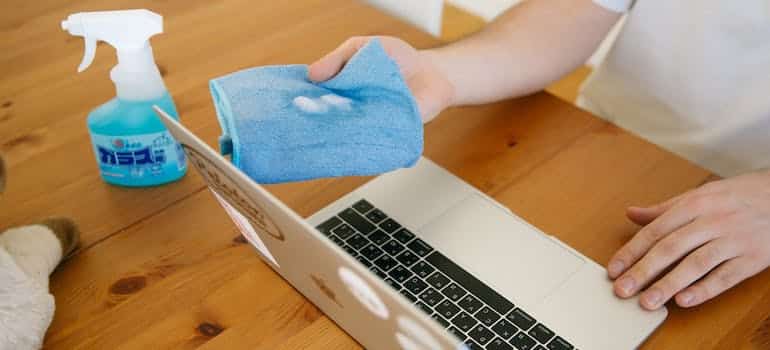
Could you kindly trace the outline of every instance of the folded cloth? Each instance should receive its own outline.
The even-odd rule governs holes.
[[[308,80],[308,68],[304,65],[270,66],[251,68],[211,80],[210,87],[223,134],[220,138],[220,151],[224,154],[232,154],[232,163],[258,183],[277,183],[329,177],[379,174],[399,168],[413,166],[421,155],[423,147],[423,127],[417,105],[400,73],[399,66],[388,57],[379,40],[373,39],[353,56],[338,75],[324,83],[314,83]]]

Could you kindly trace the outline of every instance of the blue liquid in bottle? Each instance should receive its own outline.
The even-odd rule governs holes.
[[[151,107],[156,104],[177,120],[179,120],[177,110],[167,91],[157,99],[135,101],[122,99],[117,97],[98,107],[89,114],[87,123],[101,176],[105,182],[121,186],[134,187],[155,186],[175,181],[183,177],[187,170],[185,155],[180,145],[176,142]]]

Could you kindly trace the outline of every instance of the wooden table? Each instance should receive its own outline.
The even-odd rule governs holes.
[[[156,58],[185,124],[213,145],[219,131],[207,87],[208,79],[249,66],[313,61],[350,35],[382,34],[397,35],[422,48],[438,44],[436,40],[355,0],[254,1],[240,0],[113,1],[108,5],[95,1],[4,1],[0,13],[0,148],[9,163],[9,186],[0,206],[0,227],[29,223],[52,214],[74,217],[83,231],[82,249],[53,274],[51,288],[57,300],[57,312],[46,339],[46,347],[59,349],[174,348],[229,349],[359,348],[359,346],[256,257],[193,170],[178,183],[155,188],[131,189],[108,186],[99,179],[85,126],[87,111],[114,96],[108,73],[115,61],[112,48],[100,44],[94,65],[86,73],[76,74],[83,47],[82,41],[59,30],[59,22],[68,14],[87,10],[147,7],[165,16],[166,33],[153,39]],[[625,205],[653,203],[709,181],[711,174],[551,96],[543,93],[489,106],[448,110],[426,128],[426,155],[507,206],[527,220],[603,264],[637,230],[623,215]],[[766,272],[702,306],[687,311],[670,305],[670,319],[646,342],[645,349],[746,348],[770,347],[770,273]],[[360,177],[273,186],[270,190],[302,215],[307,215],[368,180]]]

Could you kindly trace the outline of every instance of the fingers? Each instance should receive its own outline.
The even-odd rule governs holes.
[[[698,249],[688,256],[674,269],[642,293],[640,297],[640,303],[645,309],[653,310],[658,308],[685,288],[699,279],[710,271],[724,262],[734,258],[738,255],[738,249],[726,240],[716,240]]]
[[[614,283],[615,293],[621,297],[631,297],[650,284],[641,294],[639,300],[642,307],[652,310],[660,307],[673,297],[682,308],[701,304],[767,267],[770,262],[770,236],[763,235],[770,227],[766,219],[770,209],[770,201],[756,200],[756,189],[762,186],[742,184],[740,177],[733,180],[710,183],[686,194],[648,208],[628,208],[628,217],[639,224],[647,224],[632,239],[617,252],[608,265],[608,272],[611,277],[620,276]]]
[[[762,268],[751,268],[752,264],[750,258],[746,256],[742,256],[725,262],[710,273],[703,279],[676,295],[676,300],[677,304],[683,307],[690,307],[695,306],[707,301],[755,274],[760,272]]]
[[[649,224],[643,228],[611,258],[608,267],[608,271],[610,278],[615,278],[625,271],[635,263],[645,254],[660,240],[668,234],[689,223],[701,212],[698,207],[689,204],[683,200],[666,211]]]
[[[656,278],[664,270],[697,248],[717,237],[717,232],[718,224],[710,221],[700,220],[687,225],[666,236],[658,242],[636,263],[614,282],[614,288],[617,295],[624,298],[634,295]],[[656,293],[649,293],[650,300],[655,303],[654,297],[663,297]],[[702,271],[701,275],[706,273],[709,269]],[[678,292],[683,286],[671,293]],[[717,254],[709,251],[712,255]]]
[[[320,82],[328,80],[337,74],[351,57],[370,40],[370,37],[352,37],[346,41],[334,50],[319,60],[309,66],[309,79],[316,82]]]

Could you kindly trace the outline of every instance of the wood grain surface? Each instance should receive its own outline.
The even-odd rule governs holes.
[[[108,74],[115,61],[113,48],[99,44],[95,62],[85,73],[75,73],[83,52],[83,41],[60,30],[59,22],[72,12],[146,7],[164,15],[165,33],[152,39],[155,56],[185,125],[213,146],[219,131],[207,87],[208,79],[236,70],[257,65],[311,62],[349,36],[379,34],[401,36],[419,48],[437,45],[441,42],[356,0],[255,1],[251,0],[79,1],[44,0],[34,1],[7,0],[0,4],[0,147],[9,167],[8,187],[0,203],[0,229],[36,221],[52,214],[74,217],[83,232],[82,248],[53,274],[51,288],[58,306],[44,346],[53,349],[146,349],[169,348],[234,349],[354,349],[361,347],[257,258],[193,170],[179,182],[155,188],[129,189],[107,185],[99,179],[84,121],[88,111],[115,96]],[[625,205],[654,203],[712,179],[709,173],[622,130],[543,92],[529,97],[486,106],[448,110],[426,128],[426,155],[545,231],[556,236],[602,264],[638,229],[623,217]],[[686,310],[671,306],[669,319],[648,339],[644,349],[766,349],[770,343],[770,273],[764,272],[703,306]],[[272,186],[268,189],[302,215],[308,215],[369,179],[344,178]]]

